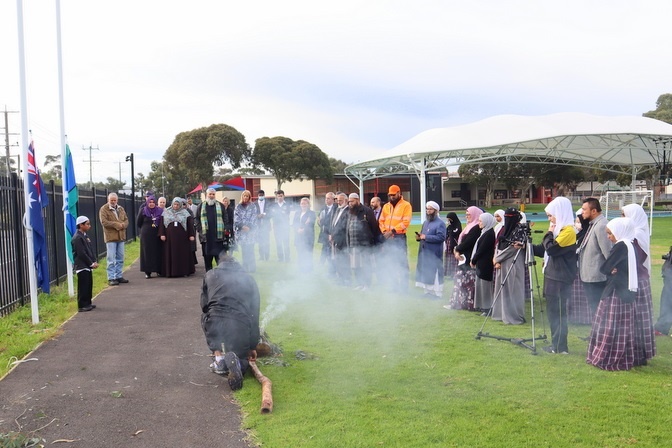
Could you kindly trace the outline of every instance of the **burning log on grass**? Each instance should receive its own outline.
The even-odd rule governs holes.
[[[262,414],[266,414],[271,413],[273,408],[272,389],[272,383],[270,379],[263,375],[259,369],[256,364],[256,360],[250,359],[249,361],[249,365],[253,372],[255,377],[261,385],[262,391],[262,404],[260,410]]]

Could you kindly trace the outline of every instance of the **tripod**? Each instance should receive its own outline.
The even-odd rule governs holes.
[[[543,316],[543,309],[541,306],[541,295],[539,292],[539,284],[536,269],[532,269],[536,264],[532,248],[531,228],[527,227],[526,234],[527,243],[524,252],[522,248],[518,248],[511,264],[501,281],[501,287],[495,296],[490,310],[487,314],[481,327],[475,338],[478,340],[484,337],[503,341],[507,341],[531,350],[533,355],[537,355],[536,346],[536,340],[546,340],[545,324],[541,335],[535,337],[535,312],[534,303],[535,297],[533,285],[537,286],[537,298],[539,301],[539,310]],[[510,275],[521,252],[525,255],[525,264],[530,280],[530,286],[529,293],[530,297],[531,333],[531,338],[516,338],[493,335],[483,332],[484,327],[492,315],[492,311],[497,303],[501,298],[503,287],[506,283]],[[506,250],[515,248],[514,244],[511,244]]]

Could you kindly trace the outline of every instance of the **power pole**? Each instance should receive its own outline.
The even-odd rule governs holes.
[[[98,162],[97,160],[93,160],[91,154],[92,150],[99,150],[99,148],[97,147],[93,148],[91,143],[88,148],[84,147],[81,148],[84,150],[88,150],[89,152],[89,158],[88,163],[89,161],[90,175],[89,186],[91,187],[93,186],[92,177],[92,163],[94,162]]]
[[[6,152],[5,161],[6,171],[6,175],[9,179],[11,173],[10,166],[10,149],[9,136],[14,135],[18,136],[18,133],[10,133],[9,130],[8,117],[9,113],[18,113],[18,111],[8,111],[5,105],[4,115],[5,147]]]

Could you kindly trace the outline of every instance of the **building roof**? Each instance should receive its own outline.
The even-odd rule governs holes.
[[[643,169],[668,163],[672,148],[672,125],[658,120],[636,116],[607,117],[578,113],[558,113],[542,116],[500,115],[469,124],[453,127],[429,129],[377,157],[350,165],[345,170],[346,175],[355,177],[361,181],[393,174],[416,173],[439,169],[466,163],[478,163],[513,162],[566,164],[631,174]]]

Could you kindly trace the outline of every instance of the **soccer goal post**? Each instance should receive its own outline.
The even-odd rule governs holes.
[[[600,202],[607,220],[622,216],[621,211],[623,206],[634,203],[640,205],[647,214],[649,221],[649,229],[651,234],[652,228],[653,207],[654,203],[652,190],[640,190],[638,191],[607,191],[605,196],[600,197]]]

